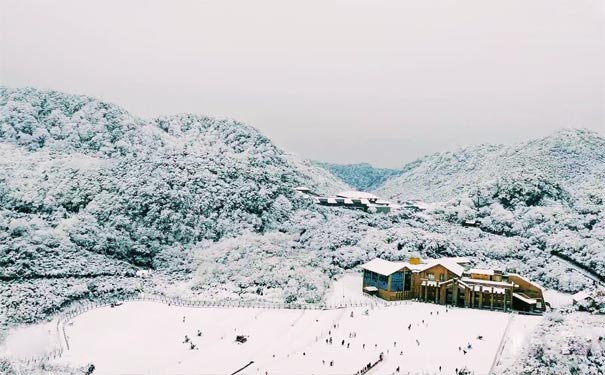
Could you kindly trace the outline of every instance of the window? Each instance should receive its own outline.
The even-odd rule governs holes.
[[[427,276],[428,280],[434,281],[435,280],[435,276],[434,273],[430,272],[426,274],[428,275]]]
[[[444,280],[445,282],[445,274],[440,274],[439,277],[439,281],[443,282]]]
[[[412,287],[412,274],[408,272],[405,272],[404,275],[404,291],[411,291]]]

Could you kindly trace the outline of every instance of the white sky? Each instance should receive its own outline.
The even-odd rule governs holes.
[[[308,158],[336,162],[369,162],[379,166],[397,167],[428,153],[484,142],[507,143],[545,135],[564,127],[583,127],[605,133],[605,1],[598,0],[304,0],[106,1],[57,1],[0,0],[0,84],[12,87],[31,86],[94,96],[119,104],[137,115],[150,116],[187,112],[235,118],[255,126],[283,148]]]

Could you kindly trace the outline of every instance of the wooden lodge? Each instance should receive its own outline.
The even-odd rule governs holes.
[[[376,258],[362,266],[363,270],[363,292],[373,294],[388,301],[412,299],[429,302],[465,307],[502,310],[507,311],[513,310],[529,312],[542,312],[545,308],[543,293],[539,286],[518,274],[503,272],[498,270],[468,269],[469,260],[465,258],[448,258],[432,259],[424,262],[417,258],[412,258],[407,262],[392,262]]]

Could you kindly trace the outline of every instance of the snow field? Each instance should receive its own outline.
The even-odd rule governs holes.
[[[442,374],[455,374],[455,368],[466,366],[479,374],[487,374],[505,329],[509,315],[498,312],[454,308],[447,311],[444,306],[416,303],[369,310],[369,315],[364,314],[365,308],[326,310],[268,310],[248,309],[194,308],[171,306],[153,302],[129,302],[115,308],[99,308],[76,317],[66,328],[71,348],[58,362],[76,365],[95,363],[95,374],[230,374],[254,360],[241,374],[354,374],[366,364],[377,360],[382,351],[385,358],[371,373],[390,374],[400,365],[401,373],[439,373],[438,367],[442,366]],[[235,343],[235,336],[239,334],[250,336],[245,344]],[[186,334],[199,349],[189,350],[189,344],[183,343]],[[472,347],[465,355],[458,347],[464,348],[470,343]],[[202,337],[195,336],[199,328],[203,333]],[[332,337],[332,345],[326,343],[327,337]]]
[[[54,319],[50,322],[16,328],[10,332],[5,341],[0,347],[0,357],[5,356],[15,358],[24,359],[42,356],[52,351],[60,348],[60,344],[58,340],[57,331],[57,321]]]

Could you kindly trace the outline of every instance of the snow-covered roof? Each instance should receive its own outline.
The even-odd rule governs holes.
[[[375,292],[379,289],[377,287],[373,286],[367,286],[362,289],[365,291],[371,292]]]
[[[335,198],[327,198],[327,202],[330,204],[336,204],[337,202]]]
[[[543,292],[543,291],[542,287],[528,279],[518,274],[514,273],[510,273],[509,276],[512,276],[517,277],[522,280],[532,285],[537,288],[541,291]]]
[[[368,199],[378,199],[378,197],[370,193],[358,191],[345,191],[335,194],[339,197],[347,198]]]
[[[517,293],[513,293],[513,297],[518,299],[528,304],[536,304],[537,302],[537,300],[532,298],[530,298],[522,294]]]
[[[346,198],[344,200],[344,204],[353,204],[353,203],[352,199]]]
[[[576,293],[572,296],[573,300],[577,301],[581,301],[586,299],[590,297],[591,295],[589,292],[585,291],[581,291]]]
[[[477,274],[493,276],[494,275],[494,271],[493,270],[485,269],[470,269],[468,272],[472,274]]]
[[[364,269],[381,275],[388,276],[397,271],[403,268],[405,265],[404,263],[387,261],[379,258],[376,258],[362,265],[363,270]]]
[[[429,269],[435,266],[440,265],[444,267],[456,275],[460,276],[464,273],[464,268],[454,261],[448,258],[441,258],[439,259],[434,259],[423,265],[419,270],[421,272]]]
[[[293,188],[298,191],[310,191],[310,189],[306,187],[302,186],[298,186],[298,187]]]
[[[499,281],[494,281],[478,279],[474,279],[467,277],[463,277],[460,279],[469,284],[475,284],[488,285],[502,287],[511,287],[515,284]]]

